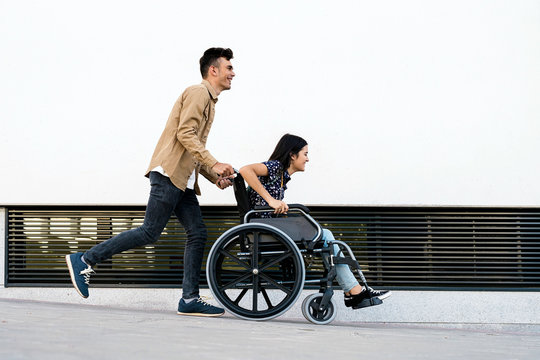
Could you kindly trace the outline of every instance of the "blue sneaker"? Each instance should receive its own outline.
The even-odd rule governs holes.
[[[214,306],[206,302],[204,297],[200,297],[196,300],[192,300],[191,302],[187,303],[182,298],[180,301],[178,306],[178,310],[177,314],[182,315],[186,315],[208,317],[215,317],[220,316],[224,314],[224,309]]]
[[[71,279],[73,285],[77,291],[83,298],[87,298],[89,295],[89,291],[88,291],[90,275],[94,273],[92,266],[88,265],[81,260],[83,253],[79,252],[80,253],[70,254],[65,256],[69,271]]]

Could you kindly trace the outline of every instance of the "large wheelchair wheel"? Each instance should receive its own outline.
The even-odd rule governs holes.
[[[315,293],[310,295],[305,298],[302,304],[302,312],[305,318],[309,321],[315,324],[320,325],[324,325],[329,323],[333,321],[337,314],[337,305],[334,299],[335,298],[331,298],[326,309],[322,311],[319,310],[319,306],[321,302],[323,297],[323,293]]]
[[[231,313],[238,317],[249,320],[268,320],[276,317],[287,311],[296,301],[301,294],[305,279],[305,270],[303,258],[297,246],[284,232],[270,225],[259,223],[247,223],[235,227],[227,231],[215,242],[208,256],[206,269],[209,286],[216,300]]]

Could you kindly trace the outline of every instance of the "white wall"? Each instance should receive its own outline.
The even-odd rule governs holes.
[[[266,160],[282,133],[296,133],[309,140],[311,161],[306,173],[294,175],[287,200],[309,204],[536,205],[540,204],[540,172],[538,164],[540,119],[540,2],[507,0],[419,1],[178,1],[4,1],[0,2],[0,204],[146,204],[149,185],[143,175],[173,103],[186,86],[199,82],[198,59],[206,48],[213,46],[232,47],[237,76],[230,91],[221,94],[208,147],[219,160],[236,166]],[[201,204],[233,204],[233,194],[205,184]]]

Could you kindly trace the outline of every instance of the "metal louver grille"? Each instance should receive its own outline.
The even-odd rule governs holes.
[[[491,289],[540,288],[540,213],[539,209],[423,208],[349,208],[346,212],[329,208],[318,216],[319,221],[334,232],[336,238],[340,238],[351,245],[369,280],[384,287],[416,289],[457,288]]]
[[[39,284],[41,286],[62,286],[69,285],[70,281],[66,271],[64,256],[69,253],[83,251],[124,231],[136,228],[142,225],[144,218],[144,207],[123,210],[35,209],[9,209],[8,230],[8,286],[27,286]],[[92,286],[100,286],[121,285],[143,287],[177,287],[181,284],[183,256],[186,236],[183,227],[172,217],[157,243],[126,251],[96,266],[97,274],[92,276]],[[208,228],[209,238],[206,254],[214,240],[223,232],[238,223],[236,213],[233,208],[226,210],[207,208],[204,212],[205,222]]]
[[[540,209],[498,208],[412,208],[390,207],[314,207],[311,213],[323,226],[331,230],[337,239],[346,241],[352,248],[363,269],[368,281],[373,286],[398,289],[445,289],[540,290]],[[54,207],[8,208],[7,286],[69,286],[69,281],[63,256],[70,252],[82,251],[119,233],[140,226],[144,217],[144,207],[70,208]],[[173,217],[157,243],[115,255],[112,260],[99,264],[96,275],[92,277],[92,286],[180,287],[182,278],[182,264],[185,236],[183,228]],[[224,231],[237,224],[238,215],[234,207],[207,206],[202,208],[209,235],[206,253],[214,242]],[[308,278],[317,278],[322,271],[320,264],[314,262],[308,269]]]

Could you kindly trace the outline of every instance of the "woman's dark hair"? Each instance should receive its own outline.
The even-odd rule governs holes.
[[[227,48],[228,49],[217,47],[213,47],[215,48],[210,48],[205,51],[203,55],[199,60],[200,66],[200,71],[203,78],[207,78],[208,71],[210,66],[218,66],[218,59],[223,57],[227,60],[233,59],[233,53],[231,49]]]
[[[282,165],[284,171],[288,169],[290,165],[292,155],[297,155],[303,147],[304,148],[308,143],[302,138],[298,136],[289,134],[285,134],[279,141],[269,159],[270,160],[278,160]]]

